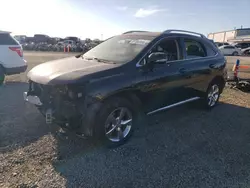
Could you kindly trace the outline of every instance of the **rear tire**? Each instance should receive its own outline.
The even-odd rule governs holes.
[[[205,108],[207,109],[211,109],[215,107],[218,103],[220,96],[220,95],[222,91],[222,83],[219,82],[219,80],[214,80],[216,81],[211,82],[206,92],[206,94],[204,100],[203,100]]]
[[[132,104],[127,100],[123,98],[114,97],[105,101],[98,114],[97,114],[94,133],[96,138],[107,146],[110,147],[115,147],[119,146],[123,144],[129,139],[133,132],[135,124],[136,124],[136,114],[137,114],[134,109]]]
[[[5,78],[5,73],[2,67],[0,65],[0,84],[1,86],[4,82]]]
[[[233,52],[232,56],[233,55],[234,56],[238,56],[240,54],[237,52]]]
[[[250,50],[248,50],[244,52],[243,55],[246,56],[250,56]]]

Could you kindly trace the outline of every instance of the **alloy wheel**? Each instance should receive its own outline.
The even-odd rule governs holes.
[[[219,98],[219,86],[215,84],[213,85],[212,85],[208,92],[208,98],[207,96],[208,102],[208,106],[213,107],[217,102]]]
[[[129,134],[131,130],[132,126],[132,113],[128,108],[124,107],[120,107],[111,112],[107,118],[105,124],[105,134],[108,139],[113,142],[119,142],[125,139]]]

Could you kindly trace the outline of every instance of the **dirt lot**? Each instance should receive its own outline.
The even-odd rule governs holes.
[[[229,89],[224,91],[219,105],[211,111],[205,111],[196,103],[176,108],[147,118],[147,124],[140,127],[135,131],[134,135],[128,143],[118,148],[109,150],[85,140],[70,137],[62,138],[57,136],[57,127],[53,125],[46,125],[43,118],[33,106],[25,103],[22,98],[22,92],[27,90],[26,77],[24,73],[16,76],[7,77],[7,82],[5,86],[0,87],[0,187],[90,187],[177,187],[190,188],[199,187],[238,187],[247,188],[250,184],[250,93],[244,93],[240,91]],[[29,52],[24,54],[29,64],[29,69],[42,62],[68,56],[64,54],[35,53]]]

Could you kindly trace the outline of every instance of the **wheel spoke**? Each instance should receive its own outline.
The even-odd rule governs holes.
[[[123,132],[121,128],[118,128],[117,133],[118,131],[118,139],[121,140],[124,138]]]
[[[216,102],[216,100],[213,95],[211,98],[211,106],[213,106]]]
[[[209,99],[208,105],[211,106],[212,101],[212,97],[211,96],[207,99]]]
[[[107,135],[111,134],[117,127],[118,126],[114,126],[105,134]]]
[[[120,124],[120,122],[121,122],[125,114],[125,112],[124,108],[121,108],[119,116],[119,120],[118,118]]]
[[[116,124],[116,120],[114,116],[114,114],[112,114],[108,117],[106,125],[106,129],[107,127],[108,129],[111,124],[112,126],[110,130],[106,132],[106,135],[110,134],[114,131],[117,126]]]
[[[214,95],[219,93],[219,88],[218,90],[217,86],[213,92],[213,96]]]
[[[127,125],[132,122],[132,119],[128,119],[128,120],[121,121],[121,125]]]

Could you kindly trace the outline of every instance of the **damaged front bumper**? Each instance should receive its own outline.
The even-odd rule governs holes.
[[[65,100],[65,96],[59,95],[51,95],[50,92],[40,91],[41,92],[34,91],[34,87],[30,87],[29,91],[23,93],[24,100],[36,106],[41,113],[45,116],[46,122],[48,124],[55,123],[66,129],[73,131],[82,136],[86,137],[93,136],[95,119],[96,114],[101,106],[101,102],[94,102],[85,97],[79,100]]]
[[[42,105],[42,103],[39,97],[37,96],[28,95],[28,92],[24,92],[23,94],[24,100],[30,103],[35,105],[40,106]]]

